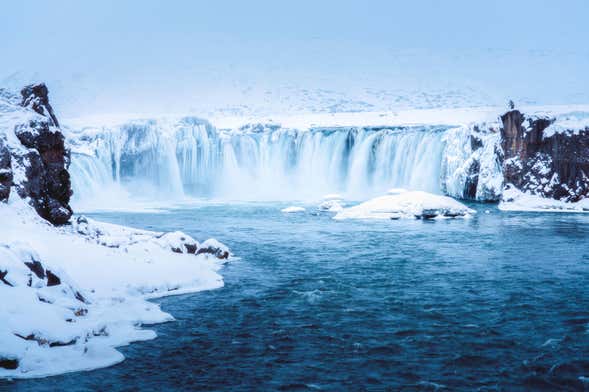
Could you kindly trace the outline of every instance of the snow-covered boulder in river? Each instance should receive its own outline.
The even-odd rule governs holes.
[[[345,209],[337,214],[334,218],[338,220],[349,219],[423,219],[446,218],[469,217],[476,212],[463,204],[447,196],[436,195],[420,191],[409,191],[394,195],[388,195],[375,198],[355,206]]]
[[[528,192],[523,192],[511,185],[510,185],[503,191],[503,198],[499,205],[499,209],[503,211],[517,211],[540,212],[582,212],[589,213],[589,197],[575,202],[568,202],[547,198],[532,194]]]

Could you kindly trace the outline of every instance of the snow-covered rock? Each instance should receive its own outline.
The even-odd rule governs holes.
[[[294,206],[290,206],[281,210],[281,212],[286,213],[297,213],[304,212],[307,210],[303,207]]]
[[[231,254],[229,248],[215,239],[211,238],[203,242],[196,252],[197,255],[204,254],[209,254],[213,255],[219,259],[227,259]]]
[[[7,200],[9,192],[5,189],[13,186],[20,197],[28,200],[41,217],[55,224],[66,224],[73,212],[69,205],[71,193],[70,175],[67,169],[69,164],[69,152],[65,146],[64,137],[49,101],[47,87],[43,84],[34,84],[21,89],[21,99],[3,90],[0,93],[0,200]],[[8,150],[10,157],[5,156]]]
[[[218,254],[208,250],[212,248],[230,253],[226,246],[209,239],[199,246],[197,242],[181,232],[159,233],[102,223],[84,218],[74,219],[71,225],[55,227],[38,217],[34,210],[17,196],[0,205],[0,215],[3,221],[0,229],[0,377],[21,378],[39,377],[66,372],[92,369],[112,365],[125,359],[115,348],[135,341],[156,338],[155,332],[140,328],[142,324],[149,324],[173,320],[172,316],[160,310],[159,306],[145,300],[158,296],[218,288],[224,284],[217,271],[221,266]],[[198,247],[193,253],[188,247],[194,244]],[[200,249],[207,251],[195,255]]]
[[[589,212],[589,197],[576,202],[567,202],[543,197],[520,191],[512,185],[509,185],[504,191],[502,200],[499,205],[499,209],[503,211],[518,211],[541,212]]]
[[[410,191],[395,195],[388,195],[375,198],[355,206],[345,209],[337,214],[334,218],[338,220],[351,219],[401,219],[403,218],[412,219],[452,218],[463,217],[468,217],[476,212],[463,204],[449,197],[437,195],[419,191]]]
[[[577,202],[589,197],[589,125],[587,118],[578,113],[573,116],[562,115],[555,117],[538,114],[529,117],[517,110],[512,110],[500,117],[503,123],[501,133],[504,156],[503,173],[505,182],[525,193],[566,202]]]

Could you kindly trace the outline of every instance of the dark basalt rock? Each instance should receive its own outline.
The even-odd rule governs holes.
[[[37,342],[38,345],[42,346],[57,347],[61,347],[73,345],[79,340],[76,338],[66,342],[58,341],[51,341],[42,337],[38,336],[34,334],[30,334],[26,336],[16,333],[14,335],[24,340]]]
[[[186,243],[184,245],[186,249],[187,253],[191,254],[195,254],[197,251],[197,245],[194,243]]]
[[[197,255],[202,254],[211,254],[218,258],[219,259],[227,259],[229,256],[229,252],[228,252],[216,247],[209,246],[207,247],[202,247],[198,249],[196,253]]]
[[[19,363],[18,359],[0,357],[0,368],[11,370],[17,369],[19,365]]]
[[[20,167],[24,167],[26,180],[20,184],[15,184],[20,198],[29,198],[32,205],[40,216],[52,223],[58,225],[67,223],[73,213],[69,203],[72,192],[70,176],[67,170],[70,159],[69,150],[65,149],[64,137],[58,127],[58,121],[49,103],[47,87],[43,84],[26,86],[21,92],[22,96],[22,105],[31,109],[45,117],[41,119],[35,119],[26,124],[22,124],[15,129],[15,133],[20,142],[29,149],[27,153],[15,156]]]
[[[46,275],[45,274],[45,270],[43,266],[40,261],[34,260],[30,261],[32,262],[25,262],[24,264],[40,279],[45,279]]]
[[[4,140],[0,137],[0,202],[7,201],[9,197],[12,184],[13,177],[11,163],[11,155],[9,150]]]
[[[464,190],[464,198],[475,200],[476,198],[478,184],[479,178],[480,166],[480,162],[477,160],[473,160],[470,166],[467,171],[467,175]]]
[[[542,117],[538,118],[527,118],[517,110],[512,110],[500,117],[504,125],[501,130],[504,155],[503,165],[505,184],[511,184],[521,190],[544,197],[573,202],[589,196],[589,128],[582,130],[570,130],[575,132],[556,133],[548,137],[544,136],[544,130],[553,123],[554,119]]]
[[[11,155],[5,140],[2,138],[0,138],[0,201],[6,201],[9,196],[13,177],[11,163]]]
[[[5,279],[5,278],[8,273],[8,271],[4,271],[0,270],[0,282],[1,282],[7,285],[12,287],[13,285]]]
[[[59,124],[52,108],[49,102],[48,95],[48,89],[44,83],[37,84],[32,84],[24,87],[21,91],[22,100],[20,106],[29,107],[39,114],[49,118],[54,126],[59,127]]]
[[[49,270],[46,271],[47,281],[47,287],[56,286],[61,284],[61,282],[60,278],[51,271]]]

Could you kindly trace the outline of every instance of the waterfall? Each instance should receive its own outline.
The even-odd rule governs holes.
[[[188,117],[176,121],[162,120],[135,121],[116,127],[83,130],[75,133],[72,149],[71,169],[75,201],[103,193],[146,197],[179,198],[187,196],[240,200],[295,200],[316,199],[327,193],[341,193],[352,199],[360,200],[382,193],[391,188],[396,187],[440,193],[453,188],[445,183],[452,173],[447,173],[447,135],[453,130],[447,126],[336,127],[314,128],[302,130],[285,128],[270,124],[255,124],[232,130],[219,130],[204,120]],[[466,134],[461,136],[454,131],[455,137],[469,138]]]

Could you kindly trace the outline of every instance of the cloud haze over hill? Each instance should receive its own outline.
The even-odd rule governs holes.
[[[93,3],[60,0],[50,2],[32,1],[12,2],[3,6],[6,17],[1,26],[3,60],[0,64],[0,85],[16,88],[34,79],[48,82],[57,111],[65,117],[93,114],[120,113],[188,113],[206,116],[213,111],[229,114],[316,111],[392,110],[403,107],[442,107],[502,105],[508,97],[522,103],[561,104],[589,102],[589,75],[589,28],[586,22],[589,6],[586,1],[494,1],[490,2],[454,1],[416,1],[408,2],[372,1],[300,1],[291,3],[267,1],[230,2],[178,1],[103,1]]]

